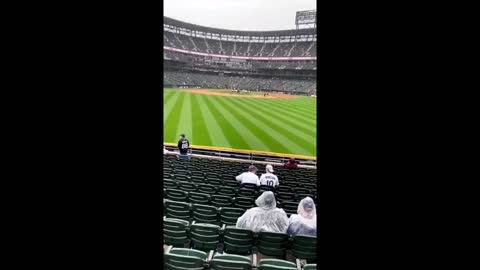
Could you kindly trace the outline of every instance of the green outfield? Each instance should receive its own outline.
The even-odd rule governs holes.
[[[246,97],[240,97],[197,94],[175,89],[164,89],[164,142],[173,143],[178,142],[179,134],[184,133],[192,145],[199,145],[263,151],[310,156],[316,156],[316,98],[306,97],[300,97],[292,99],[270,99]]]

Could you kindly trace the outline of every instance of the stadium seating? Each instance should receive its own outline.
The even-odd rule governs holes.
[[[316,170],[303,168],[290,170],[275,165],[275,174],[279,177],[280,185],[276,187],[260,187],[248,185],[241,185],[235,180],[235,176],[247,170],[249,163],[203,158],[195,158],[187,162],[178,160],[173,156],[165,156],[163,161],[164,169],[164,188],[165,198],[163,202],[164,216],[164,244],[174,247],[165,255],[165,269],[178,269],[183,267],[190,269],[242,269],[302,269],[298,260],[307,261],[303,269],[317,269],[314,263],[317,258],[316,237],[298,235],[293,237],[285,234],[265,232],[255,233],[249,230],[235,228],[237,220],[248,209],[255,206],[254,201],[264,191],[270,189],[274,192],[279,208],[283,208],[288,215],[296,213],[299,201],[308,195],[316,201]],[[268,257],[257,262],[257,253]],[[261,166],[257,166],[261,174],[262,170]]]
[[[163,41],[165,46],[191,51],[206,53],[242,56],[259,56],[282,57],[316,56],[316,41],[291,42],[275,43],[261,43],[251,42],[229,41],[188,36],[182,33],[174,33],[167,30],[163,35]]]
[[[304,80],[282,79],[252,77],[232,76],[225,75],[223,76],[214,75],[203,73],[192,73],[168,71],[164,71],[164,84],[183,86],[181,85],[195,85],[204,88],[232,89],[251,90],[265,90],[287,92],[295,92],[307,94],[313,89],[316,89],[316,81]],[[273,83],[275,80],[276,84]]]

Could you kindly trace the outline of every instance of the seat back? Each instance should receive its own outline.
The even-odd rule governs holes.
[[[235,207],[240,208],[245,210],[255,207],[255,199],[250,197],[235,197],[234,201],[233,203]]]
[[[221,224],[232,225],[236,225],[238,218],[244,214],[245,210],[238,208],[237,208],[224,207],[220,208],[220,220]]]
[[[210,196],[211,195],[197,192],[189,192],[188,195],[189,202],[192,203],[208,205],[210,202]]]
[[[171,219],[167,218],[163,220],[163,229],[164,243],[168,245],[172,245],[174,247],[184,247],[186,241],[188,237],[187,232],[187,228],[189,224],[188,221],[179,220],[177,219]]]
[[[299,259],[312,260],[316,260],[317,256],[317,251],[316,249],[317,245],[317,241],[316,237],[300,235],[298,235],[293,237],[292,255]]]
[[[268,256],[280,258],[284,258],[288,242],[288,235],[283,233],[263,232],[258,233],[258,239],[257,243],[258,251],[263,254]]]
[[[196,250],[181,248],[172,248],[169,253],[164,253],[164,269],[169,270],[182,270],[186,269],[199,270],[204,270],[204,265],[205,259],[207,258],[207,254],[204,252]]]
[[[236,195],[236,188],[231,186],[219,186],[218,189],[217,193],[220,195],[231,196],[233,196],[232,197]]]
[[[217,249],[217,246],[220,240],[220,234],[219,236],[220,227],[216,225],[199,223],[197,224],[192,224],[190,228],[190,236],[192,243],[193,248],[200,250],[208,251]]]
[[[211,195],[216,193],[216,188],[214,186],[207,184],[199,184],[197,185],[198,189],[198,192],[209,194]]]
[[[251,260],[247,257],[243,256],[228,254],[230,255],[218,255],[213,258],[210,262],[210,270],[251,270],[252,268]]]
[[[191,192],[195,192],[197,189],[197,187],[195,183],[184,181],[179,181],[178,184],[179,189],[184,191]]]
[[[163,187],[166,188],[172,188],[176,189],[178,186],[176,181],[175,180],[167,179],[164,178],[163,181]]]
[[[220,195],[218,195],[215,194],[211,196],[211,202],[210,200],[211,205],[215,206],[216,207],[231,207],[232,205],[232,197]]]
[[[237,228],[234,226],[227,226],[224,231],[223,242],[224,240],[224,248],[226,253],[240,254],[242,255],[251,254],[252,249],[254,242],[254,233],[249,230]]]
[[[220,223],[218,216],[218,212],[217,208],[213,206],[197,204],[193,204],[192,207],[192,212],[193,220],[200,223],[204,223],[215,224],[219,225]]]
[[[259,262],[259,266],[258,269],[261,270],[298,270],[295,264],[291,262],[283,260],[273,259],[263,259]]]
[[[190,204],[183,202],[178,202],[174,201],[166,200],[164,204],[165,205],[166,215],[169,218],[174,218],[184,220],[189,220],[191,216],[190,211]]]
[[[305,266],[304,264],[303,270],[315,270],[317,269],[317,265],[315,264],[306,264]]]
[[[167,187],[166,196],[167,196],[166,199],[176,201],[185,202],[187,201],[188,193],[185,191],[176,189],[168,188]]]

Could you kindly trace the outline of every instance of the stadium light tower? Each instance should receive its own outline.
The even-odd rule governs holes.
[[[317,23],[316,14],[316,8],[315,10],[301,11],[296,12],[295,25],[296,23],[296,29],[309,28],[316,28],[316,21]]]

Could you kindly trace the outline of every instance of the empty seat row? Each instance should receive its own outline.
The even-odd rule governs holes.
[[[164,212],[167,218],[172,218],[181,219],[190,222],[198,222],[219,225],[235,225],[239,217],[245,213],[245,209],[233,207],[216,207],[208,205],[194,204],[187,203],[183,202],[179,202],[168,200],[164,200]]]
[[[195,223],[190,224],[186,221],[176,219],[164,218],[164,244],[176,247],[191,247],[199,250],[206,251],[213,250],[228,254],[249,255],[259,252],[263,255],[282,259],[286,258],[287,250],[292,251],[292,255],[298,258],[308,260],[314,260],[317,258],[316,249],[316,237],[300,235],[292,236],[283,233],[263,232],[255,233],[249,230],[237,228],[234,226],[221,226],[209,224]]]
[[[256,264],[249,257],[231,254],[217,254],[214,256],[203,251],[193,249],[181,248],[172,248],[164,253],[164,269],[169,270],[187,269],[198,270],[202,270],[206,269],[213,270],[251,270]],[[298,264],[284,260],[274,259],[262,259],[258,264],[257,270],[316,270],[316,264],[307,264],[302,267]]]
[[[254,184],[241,184],[237,181],[224,181],[216,179],[210,179],[204,180],[204,179],[189,181],[194,179],[169,179],[163,178],[163,188],[172,188],[187,191],[198,191],[210,194],[233,195],[239,192],[243,192],[252,196],[263,191],[281,192],[286,193],[308,194],[311,196],[315,196],[317,192],[316,189],[316,184],[301,184],[298,186],[280,184],[279,186],[273,187],[275,186],[262,185],[258,186]],[[250,189],[250,191],[242,191],[246,189]],[[244,196],[245,195],[241,194],[239,195]]]

